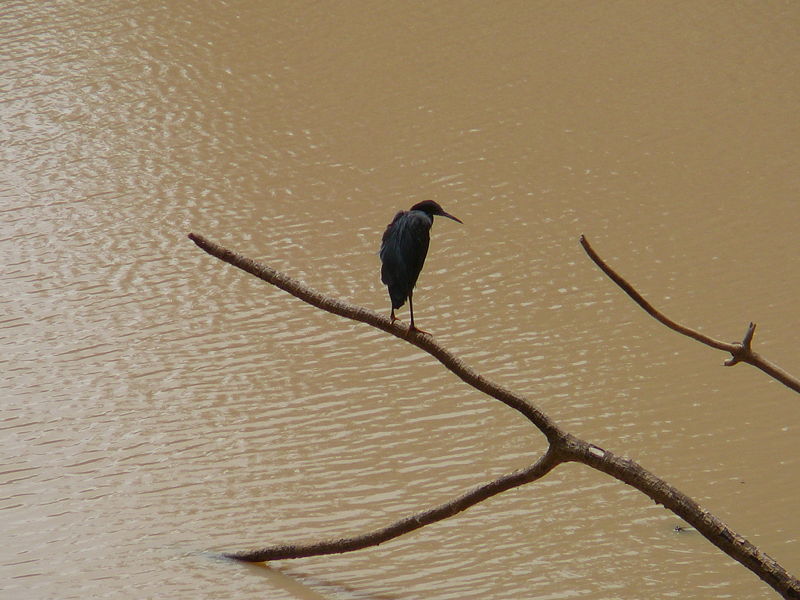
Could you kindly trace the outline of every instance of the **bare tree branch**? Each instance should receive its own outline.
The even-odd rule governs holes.
[[[228,557],[250,562],[305,557],[315,555],[346,552],[380,544],[403,534],[462,512],[477,503],[499,493],[542,478],[562,462],[579,462],[603,472],[635,488],[684,519],[713,544],[753,572],[785,598],[800,599],[800,581],[785,571],[780,565],[687,496],[631,460],[624,458],[575,437],[561,429],[555,422],[524,398],[478,374],[427,334],[416,332],[373,311],[332,298],[318,292],[284,274],[231,251],[196,234],[189,234],[189,238],[208,253],[286,291],[305,302],[329,312],[374,326],[408,342],[431,354],[459,378],[526,416],[546,437],[549,443],[548,451],[528,468],[507,475],[464,494],[452,501],[398,521],[386,527],[359,536],[299,545],[276,545],[257,550],[224,554]]]
[[[641,491],[658,504],[662,505],[686,521],[714,545],[749,569],[774,589],[784,598],[797,600],[800,596],[800,581],[785,570],[779,563],[732,529],[720,519],[699,505],[689,497],[628,458],[620,457],[608,451],[604,451],[601,457],[597,447],[573,438],[567,444],[573,447],[575,454],[574,460],[595,468]]]
[[[318,308],[337,315],[365,323],[389,333],[414,345],[430,354],[438,360],[449,370],[468,384],[511,407],[526,416],[550,440],[551,436],[557,436],[561,433],[550,418],[526,400],[507,389],[487,379],[466,365],[463,361],[434,341],[434,337],[419,331],[413,331],[401,321],[391,322],[389,318],[374,311],[336,299],[327,296],[286,275],[267,266],[233,252],[196,234],[189,234],[189,238],[206,252],[263,280]]]
[[[284,545],[268,547],[258,550],[224,554],[228,557],[249,562],[257,562],[282,559],[289,559],[328,554],[343,553],[378,545],[382,543],[425,526],[455,515],[486,499],[508,490],[534,481],[544,476],[560,462],[553,453],[546,453],[532,466],[504,476],[472,490],[453,500],[439,506],[402,519],[386,527],[358,536],[299,545]]]
[[[591,246],[583,234],[580,238],[580,243],[588,255],[597,266],[644,310],[653,317],[667,327],[675,331],[713,348],[731,353],[731,358],[725,361],[725,366],[732,366],[740,362],[744,362],[756,367],[793,390],[800,393],[800,380],[752,350],[752,341],[756,325],[751,321],[741,343],[728,343],[710,337],[698,331],[672,320],[654,307],[626,280],[606,263]]]

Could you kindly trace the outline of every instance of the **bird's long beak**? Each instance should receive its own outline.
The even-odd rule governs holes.
[[[462,224],[464,223],[461,220],[449,213],[442,211],[441,216],[449,218]]]

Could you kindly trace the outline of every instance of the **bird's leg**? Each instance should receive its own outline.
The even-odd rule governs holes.
[[[409,331],[413,331],[418,333],[430,335],[428,332],[417,328],[414,323],[413,308],[413,294],[409,293],[408,299],[409,303],[410,317],[411,323]]]
[[[392,308],[390,318],[392,325],[395,321],[399,320],[396,316],[395,314],[395,310],[396,309]]]

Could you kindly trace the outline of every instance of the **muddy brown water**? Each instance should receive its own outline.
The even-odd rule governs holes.
[[[0,7],[3,64],[1,229],[2,473],[0,585],[6,598],[203,598],[340,599],[773,598],[771,590],[695,533],[674,533],[681,520],[621,484],[576,465],[374,550],[259,567],[217,560],[214,552],[363,532],[433,505],[534,460],[544,444],[521,417],[467,387],[415,348],[363,326],[325,315],[199,252],[185,237],[193,230],[298,277],[321,291],[388,313],[376,252],[383,229],[396,210],[431,197],[465,222],[436,221],[429,258],[415,294],[418,323],[481,372],[524,394],[574,434],[635,459],[696,499],[796,574],[800,571],[799,397],[750,367],[723,368],[724,356],[666,330],[636,307],[590,263],[577,244],[580,233],[665,312],[716,337],[734,341],[755,320],[757,349],[790,371],[800,372],[798,217],[800,9],[795,3],[575,3],[59,2],[20,1]]]

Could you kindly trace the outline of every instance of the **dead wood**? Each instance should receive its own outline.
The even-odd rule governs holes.
[[[635,462],[572,436],[525,398],[483,377],[427,334],[408,330],[408,326],[368,309],[329,297],[282,273],[227,249],[197,234],[189,234],[189,238],[207,253],[255,276],[322,310],[373,326],[410,343],[431,355],[466,383],[523,414],[548,439],[548,450],[530,467],[506,475],[472,490],[442,505],[413,515],[371,532],[344,538],[303,544],[276,544],[257,550],[226,553],[226,557],[251,562],[287,559],[352,551],[377,545],[421,527],[455,515],[484,500],[509,489],[538,481],[563,462],[578,462],[607,474],[633,487],[685,520],[714,545],[749,569],[785,598],[800,599],[800,581],[752,544],[690,498]],[[606,266],[605,272],[654,317],[665,320],[626,282]],[[735,345],[718,346],[719,342],[693,331],[703,339],[699,340],[737,356]],[[688,336],[689,329],[673,323]],[[591,247],[581,238],[587,253]]]

